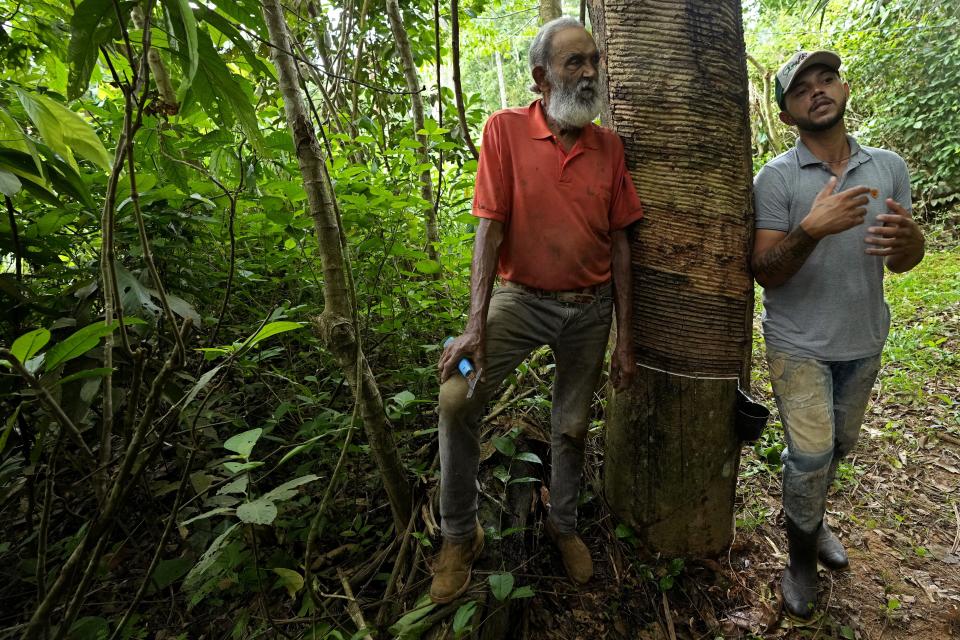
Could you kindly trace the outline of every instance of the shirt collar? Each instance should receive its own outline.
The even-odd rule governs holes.
[[[530,104],[528,108],[529,124],[529,132],[532,139],[549,139],[554,137],[548,126],[544,110],[542,104],[542,99],[537,99]],[[582,129],[577,143],[584,147],[592,149],[598,149],[596,126],[591,122]]]
[[[863,164],[873,157],[860,146],[854,137],[848,134],[847,138],[850,150],[850,166]],[[798,160],[801,167],[824,164],[821,160],[816,157],[802,141],[799,137],[796,140],[796,147]]]

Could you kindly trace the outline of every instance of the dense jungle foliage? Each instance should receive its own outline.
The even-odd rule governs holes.
[[[321,254],[270,53],[272,40],[258,1],[0,0],[0,188],[5,204],[0,221],[0,636],[61,638],[254,637],[259,635],[348,638],[357,630],[333,595],[372,581],[383,598],[375,622],[398,633],[415,625],[390,598],[397,571],[414,571],[437,540],[434,531],[414,531],[417,559],[400,569],[387,562],[398,534],[347,377],[314,327],[326,300]],[[411,0],[399,6],[426,113],[421,126],[416,125],[401,52],[383,0],[303,0],[284,6],[300,77],[334,189],[362,351],[374,375],[417,509],[437,480],[435,434],[436,358],[443,339],[460,331],[466,311],[473,230],[470,210],[476,161],[467,140],[479,145],[482,124],[491,111],[531,101],[525,52],[538,25],[537,5],[530,0],[466,0],[459,5],[459,47],[466,131],[458,117],[453,78],[451,4]],[[852,93],[848,122],[860,141],[895,149],[912,167],[916,215],[950,241],[960,203],[960,4],[933,0],[855,0],[851,3],[750,0],[744,6],[756,167],[793,144],[793,132],[777,121],[771,75],[789,51],[828,46],[841,54]],[[533,373],[510,406],[547,416],[550,405],[548,386]],[[497,598],[533,595],[511,579],[491,582]],[[468,629],[471,610],[459,612],[454,629]],[[424,222],[433,216],[440,233],[431,240]],[[565,13],[579,16],[579,3],[566,2]],[[362,567],[364,574],[337,574],[343,567]]]

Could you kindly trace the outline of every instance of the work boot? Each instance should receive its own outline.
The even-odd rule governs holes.
[[[576,532],[563,534],[559,532],[553,522],[548,518],[545,523],[545,529],[548,535],[559,550],[567,574],[576,585],[585,585],[593,575],[593,564],[589,549]]]
[[[812,618],[816,606],[818,582],[817,569],[817,544],[820,531],[820,525],[811,533],[803,532],[788,516],[786,526],[789,550],[789,565],[782,574],[781,587],[785,608],[790,615],[805,620]]]
[[[837,570],[846,569],[849,564],[848,556],[842,544],[825,522],[824,522],[820,530],[818,538],[818,558],[821,564],[825,567],[832,570]]]
[[[434,575],[430,591],[431,600],[438,604],[446,604],[456,599],[466,591],[470,584],[472,565],[479,555],[483,547],[484,541],[484,533],[478,521],[473,538],[462,542],[443,541],[440,552],[434,566]]]

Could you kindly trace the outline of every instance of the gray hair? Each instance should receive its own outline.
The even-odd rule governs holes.
[[[553,35],[560,31],[571,28],[585,28],[577,19],[567,16],[561,16],[542,25],[530,47],[528,56],[530,73],[538,66],[549,70]],[[535,93],[540,93],[539,87],[534,83],[530,89]]]

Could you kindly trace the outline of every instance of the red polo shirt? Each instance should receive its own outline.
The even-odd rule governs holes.
[[[611,276],[611,232],[622,229],[643,217],[642,206],[625,165],[623,144],[616,134],[591,123],[584,127],[575,145],[567,153],[548,127],[539,99],[525,107],[494,112],[485,125],[475,187],[473,215],[504,223],[504,236],[499,255],[499,274],[503,279],[546,290],[580,289],[608,281]]]

